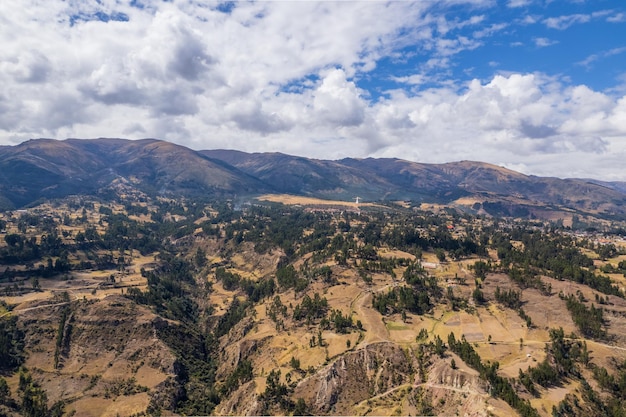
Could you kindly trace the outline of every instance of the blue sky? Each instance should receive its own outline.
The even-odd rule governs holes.
[[[395,157],[430,163],[477,159],[530,174],[626,181],[626,7],[621,0],[563,0],[319,1],[200,2],[193,0],[48,0],[2,0],[0,10],[0,144],[13,145],[31,138],[105,137],[160,138],[198,149],[232,148],[252,152],[274,151],[325,159],[349,157]]]
[[[375,71],[363,74],[356,84],[367,90],[376,98],[391,89],[404,87],[393,78],[410,76],[417,73],[425,75],[422,88],[453,81],[457,84],[476,78],[487,82],[496,74],[540,72],[554,76],[572,84],[583,84],[595,90],[608,92],[624,83],[626,64],[626,9],[617,1],[556,1],[551,2],[531,1],[486,3],[485,7],[476,7],[470,4],[462,4],[446,9],[444,15],[457,23],[457,27],[440,30],[434,25],[433,30],[438,37],[452,41],[465,37],[467,45],[456,53],[445,56],[449,60],[440,66],[428,67],[428,61],[437,55],[424,50],[422,45],[410,45],[396,51],[401,57],[389,56],[379,60]]]

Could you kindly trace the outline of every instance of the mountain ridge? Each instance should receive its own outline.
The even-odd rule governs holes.
[[[193,150],[184,146],[156,139],[133,140],[114,138],[92,139],[33,139],[14,146],[0,147],[0,201],[5,209],[24,207],[43,198],[59,198],[70,194],[95,193],[111,185],[115,179],[123,178],[131,185],[145,192],[173,196],[202,195],[210,197],[259,195],[265,193],[282,193],[330,199],[352,200],[357,196],[372,201],[409,200],[416,204],[429,203],[450,205],[478,213],[486,207],[489,214],[504,215],[523,212],[532,215],[538,209],[622,218],[626,218],[626,188],[623,183],[583,179],[565,179],[527,175],[489,163],[470,161],[429,164],[394,158],[346,158],[338,160],[313,159],[276,152],[268,153],[249,153],[233,150]]]

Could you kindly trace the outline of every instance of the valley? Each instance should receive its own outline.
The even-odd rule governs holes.
[[[0,411],[7,415],[256,415],[260,414],[409,415],[552,415],[566,409],[580,415],[624,408],[619,393],[612,388],[624,374],[626,329],[626,247],[617,222],[603,232],[583,233],[556,223],[475,216],[445,207],[425,211],[403,203],[361,204],[277,195],[247,201],[155,198],[128,188],[111,200],[76,195],[26,209],[1,213],[0,284],[4,391]]]

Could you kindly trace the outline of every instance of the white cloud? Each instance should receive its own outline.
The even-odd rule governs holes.
[[[359,96],[360,95],[354,83],[347,80],[344,70],[336,69],[329,72],[324,78],[321,84],[313,94],[313,107],[315,112],[321,120],[334,125],[345,126],[353,126],[358,125],[363,122],[364,115],[364,111],[366,104]]]
[[[586,23],[591,20],[591,16],[584,14],[575,14],[573,15],[568,15],[548,18],[543,21],[545,25],[549,28],[560,30],[564,30],[575,24]]]
[[[146,0],[144,9],[129,6],[129,1],[105,0],[98,2],[68,1],[2,0],[0,10],[0,144],[13,144],[32,137],[153,137],[174,141],[197,149],[234,148],[250,151],[277,151],[323,158],[386,156],[431,162],[471,159],[525,167],[532,173],[568,176],[594,171],[600,176],[624,175],[607,160],[626,160],[626,100],[581,86],[570,87],[541,74],[505,73],[462,84],[448,76],[460,53],[477,50],[510,25],[492,23],[487,12],[491,1],[474,2],[466,20],[446,18],[446,6],[467,3],[457,0],[433,6],[433,2],[236,2],[229,14],[185,0],[167,2]],[[360,89],[358,84],[370,75],[393,81],[403,88],[374,95]],[[401,62],[408,56],[420,58],[412,69],[407,64],[402,75],[373,71],[385,56]],[[548,26],[563,29],[586,18],[568,16],[541,20]],[[523,7],[527,2],[512,0],[508,7]],[[551,41],[536,37],[537,46],[546,46]],[[109,22],[97,20],[96,12],[105,13]],[[484,63],[499,64],[490,57]]]
[[[427,162],[440,162],[463,159],[484,160],[511,166],[522,165],[529,167],[528,172],[546,175],[611,177],[624,178],[606,159],[613,161],[626,157],[626,97],[616,101],[603,93],[595,92],[584,86],[569,88],[539,74],[512,74],[507,76],[496,76],[489,83],[483,84],[476,80],[470,83],[464,93],[457,93],[449,89],[425,92],[412,97],[396,95],[393,99],[382,102],[370,108],[377,123],[376,128],[388,141],[388,146],[376,151],[375,156],[397,156]],[[408,114],[415,127],[402,122],[404,114]]]
[[[618,47],[620,48],[615,48],[608,50],[598,52],[590,55],[583,60],[575,64],[586,67],[589,69],[592,65],[596,61],[621,54],[626,53],[626,47]]]
[[[542,48],[542,47],[546,47],[560,43],[558,41],[552,40],[548,38],[540,37],[535,37],[537,38],[533,38],[533,40],[536,46]]]
[[[389,77],[394,81],[399,83],[403,83],[411,85],[419,85],[423,84],[428,81],[427,77],[425,75],[421,74],[413,74],[409,76],[399,77]]]
[[[612,23],[619,23],[626,22],[626,15],[625,13],[619,12],[620,13],[612,14],[606,19],[606,21]]]
[[[614,14],[615,12],[611,10],[601,10],[586,14],[573,14],[547,18],[542,21],[549,28],[560,30],[564,30],[576,24],[588,23],[593,20],[605,18],[608,22],[619,23],[623,21],[623,13]]]
[[[516,8],[528,6],[532,3],[532,0],[509,0],[507,4],[507,7],[512,8]]]
[[[540,17],[531,15],[525,15],[523,18],[518,20],[519,23],[523,25],[531,25],[537,23],[540,19]]]
[[[475,31],[474,34],[475,37],[478,38],[490,37],[491,36],[495,33],[500,31],[508,27],[510,25],[506,23],[499,23],[497,24],[493,24],[489,26],[478,31]]]

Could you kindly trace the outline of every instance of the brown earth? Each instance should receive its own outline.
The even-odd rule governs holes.
[[[74,416],[127,415],[144,412],[152,398],[163,394],[167,379],[174,376],[175,357],[156,335],[156,327],[161,319],[148,310],[123,297],[113,295],[100,299],[72,301],[68,304],[22,310],[19,324],[25,332],[26,350],[28,354],[25,364],[35,379],[46,391],[50,404],[60,400],[66,400],[65,412],[75,412]],[[68,311],[60,347],[55,347],[63,310]],[[16,390],[17,379],[17,374],[9,379],[12,390]],[[55,358],[58,354],[58,359],[55,367]]]

